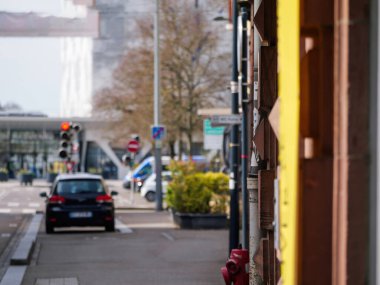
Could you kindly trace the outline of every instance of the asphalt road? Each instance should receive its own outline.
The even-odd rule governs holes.
[[[117,225],[118,231],[114,233],[106,233],[102,228],[70,229],[63,229],[52,235],[46,235],[43,223],[41,225],[30,265],[27,267],[22,285],[87,284],[91,285],[118,284],[173,284],[195,285],[224,284],[220,272],[220,268],[224,263],[227,255],[228,245],[228,230],[181,230],[174,228],[169,212],[157,213],[148,208],[153,208],[154,204],[145,202],[136,195],[132,204],[130,192],[119,187],[119,182],[111,182],[114,189],[120,192],[116,202],[119,208],[117,212]],[[43,201],[38,194],[49,189],[46,183],[37,181],[33,187],[20,186],[17,182],[0,183],[0,250],[9,251],[12,245],[12,235],[19,234],[34,211],[43,209]],[[1,235],[6,234],[3,241]]]

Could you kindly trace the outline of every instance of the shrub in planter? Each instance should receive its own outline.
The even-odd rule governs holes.
[[[195,167],[192,163],[175,162],[169,167],[172,172],[173,180],[168,186],[167,197],[166,199],[169,207],[173,208],[174,220],[181,228],[222,228],[226,226],[226,214],[228,198],[228,178],[225,174],[219,173],[197,173]]]
[[[102,170],[99,168],[91,167],[88,169],[88,173],[98,175],[102,175]]]
[[[212,192],[207,186],[204,178],[204,174],[200,173],[185,176],[180,179],[174,179],[168,187],[168,205],[175,209],[177,212],[188,213],[211,213],[210,203],[212,196]]]
[[[210,209],[212,213],[221,213],[226,214],[229,200],[229,179],[227,175],[223,173],[216,173],[210,172],[204,174],[205,182],[207,186],[212,192],[212,197],[210,201]]]
[[[20,182],[21,186],[23,184],[27,185],[28,184],[32,185],[34,177],[34,174],[32,172],[22,169],[24,170],[20,170],[18,174],[18,178]]]
[[[3,168],[0,168],[0,181],[8,181],[8,177],[9,178],[7,169]]]
[[[47,182],[49,183],[53,183],[58,174],[59,173],[53,172],[48,172],[47,175]]]

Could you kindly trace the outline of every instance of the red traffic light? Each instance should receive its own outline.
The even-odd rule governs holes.
[[[69,131],[71,127],[71,126],[70,122],[62,122],[61,125],[61,130],[64,131]]]

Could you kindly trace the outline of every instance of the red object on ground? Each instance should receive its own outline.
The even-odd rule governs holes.
[[[226,285],[230,285],[231,283],[235,285],[249,285],[249,274],[246,270],[249,266],[248,267],[249,259],[249,255],[248,250],[244,249],[234,249],[231,251],[230,258],[226,261],[226,266],[221,268],[221,272],[225,281]]]
[[[136,140],[133,140],[129,141],[129,142],[127,146],[127,150],[132,153],[134,153],[138,151],[140,147],[140,145],[138,141]]]

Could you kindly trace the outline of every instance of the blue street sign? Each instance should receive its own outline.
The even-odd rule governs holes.
[[[152,139],[155,140],[162,140],[165,136],[165,127],[163,126],[152,126],[151,131],[152,129]]]

